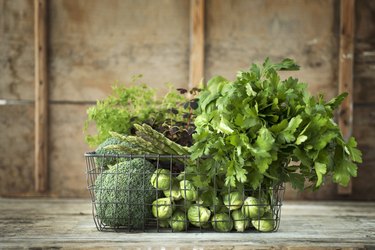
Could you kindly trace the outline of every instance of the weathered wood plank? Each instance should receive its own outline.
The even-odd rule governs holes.
[[[356,0],[355,42],[354,85],[353,102],[354,100],[353,134],[357,140],[359,148],[363,154],[363,163],[359,166],[357,178],[353,179],[353,192],[349,199],[358,200],[375,200],[375,187],[372,182],[375,178],[375,129],[375,113],[374,109],[375,101],[375,39],[375,1]]]
[[[35,190],[38,192],[46,192],[48,189],[48,116],[48,90],[47,67],[47,47],[46,38],[47,26],[46,28],[47,9],[46,0],[35,0],[34,5],[35,23],[34,21],[35,41]]]
[[[34,105],[8,105],[4,106],[0,105],[0,187],[0,195],[19,193],[28,192],[34,189],[34,180],[33,176],[34,168]]]
[[[341,0],[340,3],[340,38],[339,61],[339,93],[345,92],[349,93],[347,97],[343,102],[340,108],[339,115],[339,125],[343,135],[346,140],[352,135],[353,119],[353,67],[354,47],[355,7],[355,0]],[[343,193],[348,192],[350,193],[350,189],[344,190],[345,189],[340,189]]]
[[[43,199],[0,199],[0,245],[4,248],[36,247],[41,248],[97,248],[156,249],[255,249],[361,249],[375,246],[375,203],[326,202],[286,202],[282,208],[282,221],[279,231],[275,233],[127,233],[97,232],[91,214],[91,206],[89,200]]]
[[[63,1],[49,1],[49,10],[54,14],[49,17],[49,49],[51,53],[49,75],[51,100],[83,101],[95,101],[106,97],[111,91],[111,86],[117,82],[127,86],[132,85],[131,80],[134,75],[143,74],[141,81],[157,89],[158,93],[162,94],[168,91],[167,83],[171,83],[176,87],[188,88],[189,56],[189,0],[172,1],[168,0],[159,1],[139,0],[135,1],[121,0],[90,0],[89,4],[84,0],[65,0]]]
[[[84,141],[83,125],[86,118],[86,111],[90,105],[67,105],[51,104],[50,107],[51,112],[50,119],[50,185],[50,191],[51,195],[59,197],[88,197],[89,194],[86,188],[86,179],[85,172],[86,168],[85,161],[83,154],[89,150],[89,148]]]
[[[375,1],[360,0],[356,0],[355,43],[354,86],[354,103],[359,104],[375,104],[375,39]]]
[[[34,48],[33,44],[34,40],[34,34],[33,30],[34,24],[34,17],[33,6],[34,0],[14,0],[10,1],[6,0],[0,0],[0,77],[0,99],[21,100],[34,100]]]
[[[338,93],[348,92],[347,98],[345,99],[340,107],[338,119],[339,126],[344,138],[348,140],[352,134],[353,126],[353,66],[354,56],[355,12],[355,0],[342,0],[340,3],[340,38],[339,61]],[[347,195],[352,193],[352,182],[350,181],[347,187],[338,186],[337,188],[338,194]]]
[[[353,134],[357,140],[359,149],[363,152],[363,163],[359,164],[358,173],[358,177],[352,180],[353,184],[353,192],[350,198],[354,200],[375,200],[375,187],[374,183],[375,175],[375,139],[375,111],[373,105],[358,105],[354,104],[354,124],[353,122],[354,129]]]
[[[329,99],[337,94],[337,58],[338,48],[336,4],[335,0],[319,1],[302,0],[298,1],[283,0],[275,1],[254,0],[250,1],[244,0],[206,0],[206,23],[205,80],[218,74],[233,80],[238,70],[248,68],[252,62],[261,63],[267,56],[274,62],[286,57],[295,59],[297,63],[301,65],[301,70],[294,72],[285,72],[282,77],[293,76],[308,84],[309,89],[313,94],[322,93]],[[227,13],[236,13],[235,15]]]
[[[375,28],[375,3],[374,1],[362,0],[356,0],[356,39],[357,41],[361,41],[374,42]]]
[[[189,88],[197,87],[200,82],[203,81],[204,71],[204,32],[205,18],[204,14],[205,0],[191,0],[190,13],[190,48],[190,55],[189,78]]]

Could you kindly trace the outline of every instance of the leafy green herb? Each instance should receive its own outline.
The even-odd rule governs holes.
[[[118,85],[112,87],[113,93],[103,100],[98,100],[96,105],[89,108],[87,112],[88,117],[85,123],[84,131],[87,133],[88,127],[90,123],[94,123],[96,126],[97,134],[86,134],[86,141],[90,146],[94,146],[98,145],[111,136],[108,132],[113,131],[124,134],[131,134],[132,126],[133,123],[142,123],[147,121],[164,119],[163,117],[159,117],[157,111],[160,104],[155,98],[155,91],[144,84],[139,84],[129,87]]]
[[[346,97],[346,92],[327,102],[324,101],[323,96],[310,96],[305,85],[294,78],[280,80],[277,70],[291,70],[300,69],[292,59],[286,59],[279,63],[273,65],[267,58],[261,66],[253,64],[249,70],[238,72],[236,80],[231,82],[222,77],[215,77],[208,81],[207,87],[199,95],[199,106],[195,123],[197,133],[193,135],[194,143],[190,150],[193,161],[209,154],[212,158],[205,160],[199,166],[191,168],[198,175],[203,171],[208,172],[208,178],[193,178],[196,186],[210,186],[210,181],[217,173],[214,166],[220,166],[220,172],[225,174],[225,185],[234,187],[244,185],[254,189],[283,182],[290,182],[294,188],[303,189],[305,181],[311,182],[314,188],[319,188],[324,182],[325,176],[332,175],[334,181],[342,185],[347,185],[351,177],[357,176],[357,164],[361,162],[361,152],[356,148],[357,144],[353,136],[346,143],[334,119],[334,111]],[[298,162],[297,166],[288,166],[292,160]]]
[[[97,146],[111,136],[110,131],[116,132],[124,135],[134,134],[135,130],[132,124],[139,124],[146,123],[173,141],[185,146],[190,146],[192,143],[192,135],[196,129],[193,121],[195,117],[194,110],[198,108],[197,99],[193,98],[200,90],[195,88],[189,91],[185,89],[174,90],[170,84],[169,91],[161,100],[156,99],[155,90],[142,83],[138,83],[139,77],[133,80],[134,86],[128,87],[118,85],[113,87],[113,93],[103,100],[99,100],[95,106],[91,107],[87,110],[88,117],[85,123],[84,130],[86,134],[86,142],[91,146]],[[96,125],[97,134],[88,134],[88,128],[91,123]],[[187,98],[189,93],[192,99]]]

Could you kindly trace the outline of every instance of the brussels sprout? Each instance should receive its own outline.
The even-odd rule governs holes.
[[[211,193],[202,193],[196,203],[207,207],[211,210],[212,213],[225,213],[229,212],[229,210],[224,204],[221,198],[221,196],[215,196],[215,194]]]
[[[248,218],[243,214],[241,210],[236,210],[231,213],[231,214],[234,224],[234,228],[239,232],[243,232],[250,226],[250,222],[249,218]]]
[[[267,213],[260,219],[253,219],[252,222],[253,226],[259,231],[264,232],[270,232],[275,230],[275,219],[273,218],[271,213]]]
[[[243,203],[243,197],[242,193],[238,192],[232,192],[223,196],[223,201],[225,205],[229,210],[233,210],[240,209]]]
[[[169,227],[169,223],[168,220],[164,219],[160,220],[158,220],[158,226],[161,228],[168,228]]]
[[[180,199],[182,200],[177,201],[175,207],[181,211],[185,212],[186,211],[194,204],[192,203],[194,202],[183,199]]]
[[[152,203],[152,212],[155,217],[161,219],[167,219],[171,217],[174,210],[174,205],[173,201],[169,198],[159,198]]]
[[[185,213],[181,211],[178,210],[174,212],[172,216],[169,220],[169,225],[172,227],[173,231],[183,231],[186,229],[188,222]]]
[[[224,213],[217,213],[219,214],[215,214],[212,218],[211,223],[213,227],[216,231],[224,232],[228,232],[232,230],[233,228],[233,222],[231,218],[228,214]]]
[[[178,181],[184,180],[185,178],[185,171],[183,171],[180,173],[179,174],[176,178]]]
[[[207,207],[211,206],[218,203],[219,200],[217,198],[215,194],[212,190],[204,190],[202,193],[201,191],[198,198],[196,201],[197,204]]]
[[[175,201],[180,200],[182,197],[180,189],[178,182],[174,179],[171,181],[173,181],[171,189],[165,190],[163,192],[166,197],[170,197]]]
[[[181,181],[180,182],[180,189],[182,197],[186,200],[191,201],[196,201],[198,197],[198,192],[192,182],[187,180],[183,180]]]
[[[188,209],[188,218],[191,224],[198,227],[203,227],[204,229],[207,225],[211,215],[211,211],[205,207],[195,204]]]
[[[151,177],[151,185],[159,190],[169,190],[171,186],[171,173],[169,170],[165,169],[157,169],[153,174]]]
[[[258,200],[257,198],[253,197],[248,197],[244,202],[242,209],[243,214],[249,218],[251,219],[260,218],[264,215],[266,207],[267,207],[266,203],[267,202],[263,199]]]

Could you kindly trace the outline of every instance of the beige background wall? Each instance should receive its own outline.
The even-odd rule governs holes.
[[[49,161],[50,181],[50,195],[62,197],[87,197],[83,153],[89,149],[84,142],[82,130],[87,108],[97,100],[105,97],[110,91],[110,85],[117,81],[127,84],[134,74],[144,74],[143,80],[163,93],[167,89],[164,83],[171,82],[177,87],[188,87],[190,32],[189,0],[111,0],[107,1],[93,0],[49,0],[48,5],[48,70],[50,110],[50,157]],[[267,56],[274,60],[289,57],[296,59],[302,67],[301,71],[293,74],[309,84],[310,90],[314,93],[322,92],[329,98],[337,94],[339,30],[339,0],[333,0],[265,0],[207,0],[205,15],[205,79],[220,74],[233,80],[237,70],[246,68],[253,62],[261,62]],[[0,0],[0,99],[24,101],[9,105],[0,105],[0,195],[27,193],[33,190],[34,146],[33,102],[34,96],[34,21],[32,0]],[[359,138],[360,146],[365,154],[365,165],[353,185],[353,195],[349,197],[336,196],[336,185],[329,184],[316,194],[298,194],[289,190],[287,197],[291,199],[310,198],[330,199],[334,198],[375,199],[374,195],[367,194],[375,191],[370,179],[375,177],[374,154],[370,152],[375,148],[374,131],[375,117],[372,110],[374,103],[374,58],[367,56],[374,52],[374,29],[375,5],[364,0],[357,0],[356,9],[357,16],[355,56],[355,79],[354,134]]]

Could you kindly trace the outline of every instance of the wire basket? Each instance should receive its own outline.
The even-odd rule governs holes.
[[[93,152],[85,153],[87,182],[89,192],[91,196],[93,217],[96,227],[100,231],[186,232],[203,232],[216,231],[223,232],[236,231],[273,232],[279,229],[284,187],[281,183],[266,189],[261,187],[255,190],[248,188],[237,189],[225,187],[223,181],[224,176],[215,175],[209,188],[198,188],[192,185],[191,178],[187,165],[191,163],[190,156],[160,155],[97,154]],[[196,165],[201,161],[195,161]],[[215,165],[215,169],[220,167]]]

